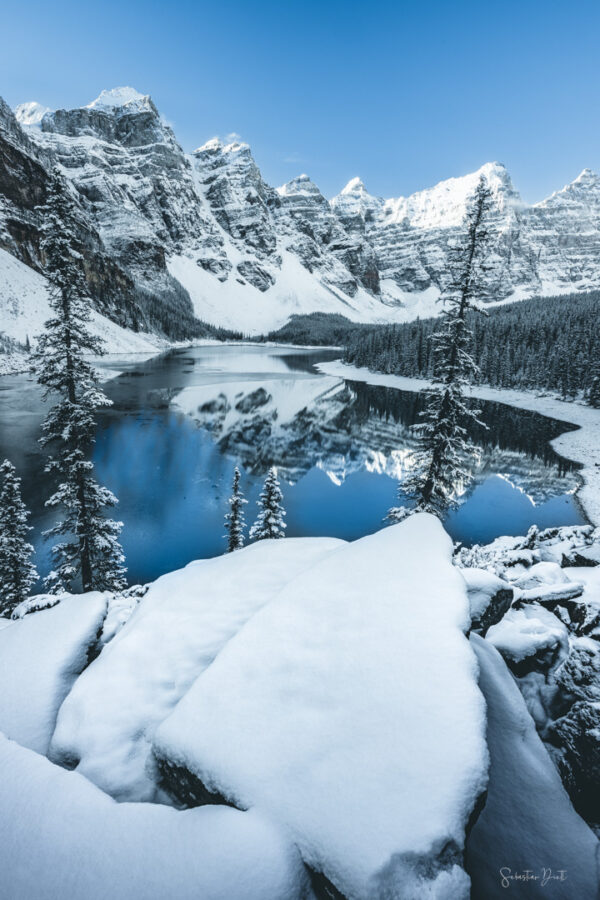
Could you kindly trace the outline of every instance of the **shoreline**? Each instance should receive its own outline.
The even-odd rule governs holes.
[[[582,465],[580,472],[582,483],[576,495],[586,516],[594,526],[600,526],[600,410],[580,403],[560,400],[546,395],[539,395],[533,392],[494,388],[483,385],[477,385],[467,389],[468,396],[484,400],[492,401],[541,414],[551,418],[577,426],[575,430],[570,430],[559,435],[549,443],[563,457]],[[358,368],[338,360],[317,364],[316,369],[323,374],[400,390],[419,392],[427,389],[431,384],[429,380],[372,372],[364,367]]]

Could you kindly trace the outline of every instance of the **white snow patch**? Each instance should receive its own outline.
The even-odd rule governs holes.
[[[479,620],[485,612],[494,596],[501,590],[510,589],[511,586],[489,571],[477,568],[465,568],[460,571],[466,581],[472,620]]]
[[[48,298],[48,283],[46,278],[4,250],[0,248],[0,331],[23,345],[29,339],[32,343],[44,329],[44,324],[52,315]],[[118,325],[93,309],[90,330],[104,340],[106,353],[143,353],[148,357],[156,354],[164,344],[157,336],[133,332]]]
[[[322,872],[349,898],[468,897],[468,880],[458,861],[466,822],[486,779],[485,712],[477,684],[476,664],[463,633],[469,621],[465,583],[451,561],[452,545],[437,519],[422,514],[336,551],[289,584],[275,600],[256,613],[192,687],[156,733],[156,751],[171,763],[186,767],[211,790],[220,792],[240,806],[260,809],[285,827],[309,865]],[[437,856],[448,841],[459,853],[442,864]]]
[[[333,286],[326,286],[304,267],[296,255],[288,250],[283,249],[278,252],[282,259],[281,269],[272,267],[270,271],[276,283],[263,292],[249,283],[241,284],[232,273],[226,281],[221,282],[212,274],[201,267],[192,255],[174,255],[167,260],[167,268],[189,293],[197,317],[206,322],[236,330],[248,335],[266,333],[283,325],[295,314],[306,314],[314,312],[336,313],[358,322],[378,322],[403,321],[406,315],[399,305],[386,305],[360,287],[352,299]],[[227,250],[229,260],[235,264],[246,257],[230,241]]]

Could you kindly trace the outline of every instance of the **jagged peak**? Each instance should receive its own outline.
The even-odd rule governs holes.
[[[46,113],[53,112],[50,108],[43,105],[34,100],[17,105],[14,110],[15,116],[18,122],[23,126],[32,127],[36,127],[40,125],[42,119]]]
[[[195,154],[223,152],[221,153],[231,153],[250,152],[250,145],[236,138],[229,141],[229,135],[225,142],[219,137],[212,137],[202,145],[192,152]]]
[[[356,176],[349,181],[339,194],[344,195],[360,193],[367,193],[365,186],[363,182],[360,177]]]
[[[84,108],[102,110],[116,110],[127,107],[129,109],[149,109],[153,108],[153,103],[149,95],[143,95],[135,89],[131,87],[119,87],[108,90],[103,90],[98,97]]]
[[[463,218],[468,199],[473,193],[480,178],[484,177],[499,208],[503,209],[522,205],[519,195],[514,188],[509,174],[504,164],[495,161],[486,163],[476,170],[463,176],[453,177],[441,181],[432,187],[414,193],[407,197],[402,197],[385,200],[384,211],[390,223],[406,222],[419,228],[433,228],[459,225]]]
[[[600,187],[600,176],[593,170],[586,167],[582,171],[573,181],[567,184],[561,189],[554,192],[549,196],[535,204],[535,207],[541,208],[548,206],[585,202],[586,190],[596,195]],[[597,203],[597,197],[595,199]]]
[[[595,185],[599,182],[599,177],[597,173],[590,168],[586,167],[582,171],[576,179],[574,180],[573,184],[586,185]]]
[[[218,152],[223,150],[224,145],[220,138],[215,136],[207,141],[205,143],[194,150],[194,154],[199,154],[205,152]]]
[[[282,196],[294,194],[309,194],[311,195],[320,194],[319,188],[311,180],[307,174],[302,173],[276,189],[278,194]]]

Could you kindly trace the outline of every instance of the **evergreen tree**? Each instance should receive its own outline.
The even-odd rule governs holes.
[[[232,495],[229,499],[230,510],[225,517],[225,528],[227,532],[227,552],[231,552],[235,550],[240,549],[244,546],[244,537],[245,523],[243,506],[247,503],[240,488],[240,471],[236,465],[234,472],[232,491]]]
[[[478,310],[485,294],[485,252],[489,234],[487,222],[491,206],[491,194],[482,177],[466,210],[466,233],[451,250],[450,277],[439,327],[432,337],[434,360],[434,384],[427,396],[427,404],[420,427],[420,444],[416,467],[403,485],[403,491],[416,501],[416,509],[393,508],[388,515],[397,520],[414,511],[425,511],[441,516],[454,501],[457,491],[471,476],[465,463],[476,450],[467,438],[465,424],[469,419],[477,421],[477,411],[468,406],[463,394],[465,384],[476,379],[479,371],[470,353],[472,333],[467,320],[468,310]]]
[[[588,398],[600,357],[600,331],[597,326],[600,290],[576,294],[533,298],[491,308],[485,318],[470,310],[466,320],[475,333],[471,354],[480,370],[478,382],[501,388],[540,389],[565,394],[566,399],[583,394]],[[345,358],[350,363],[386,373],[431,378],[433,373],[433,350],[430,337],[438,327],[438,320],[432,318],[399,325],[356,327],[349,335]],[[570,369],[564,362],[564,357],[572,357]]]
[[[588,403],[593,407],[600,408],[600,362],[596,362],[593,368],[592,375],[592,379],[588,396]]]
[[[113,494],[94,480],[92,462],[88,459],[94,440],[96,410],[111,404],[99,388],[95,371],[85,355],[102,353],[102,341],[88,331],[90,312],[82,276],[81,257],[77,251],[76,226],[73,207],[58,175],[54,174],[48,189],[46,203],[43,209],[43,234],[40,246],[51,287],[50,304],[54,316],[45,323],[45,331],[39,339],[34,358],[39,383],[44,387],[44,397],[57,396],[59,400],[50,410],[42,427],[41,445],[50,447],[53,453],[46,466],[46,471],[57,473],[60,485],[45,505],[62,508],[62,517],[45,536],[66,536],[53,547],[55,569],[45,581],[47,589],[54,592],[70,589],[74,580],[80,576],[82,590],[120,590],[126,585],[123,553],[118,538],[123,524],[105,517],[103,510],[118,503]]]
[[[286,537],[284,533],[287,526],[283,520],[286,514],[282,504],[283,497],[277,477],[276,467],[271,467],[266,478],[263,490],[257,503],[260,508],[259,514],[250,531],[250,540],[257,540]]]
[[[10,616],[14,609],[28,596],[30,588],[37,580],[38,574],[31,560],[34,549],[26,539],[31,527],[26,523],[30,514],[22,500],[20,488],[21,482],[12,463],[6,459],[0,466],[0,616]]]

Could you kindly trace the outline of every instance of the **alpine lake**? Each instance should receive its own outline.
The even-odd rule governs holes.
[[[235,464],[241,468],[247,524],[254,520],[258,498],[268,467],[276,464],[284,496],[288,536],[332,536],[352,540],[380,529],[388,509],[402,502],[401,485],[413,462],[417,442],[414,430],[424,403],[422,394],[349,381],[319,373],[317,364],[340,357],[340,350],[245,344],[227,344],[174,349],[142,363],[133,357],[105,357],[99,362],[105,391],[113,405],[99,412],[93,459],[98,480],[110,488],[120,500],[112,515],[124,523],[122,538],[130,583],[144,583],[196,559],[219,555],[225,550],[224,522]],[[472,436],[480,451],[471,482],[463,488],[457,508],[449,513],[444,525],[453,539],[468,545],[488,542],[500,535],[524,534],[534,523],[541,528],[586,522],[575,495],[579,482],[577,465],[558,456],[548,442],[573,426],[495,402],[476,401],[485,428],[477,426]],[[44,473],[45,453],[37,443],[45,410],[34,376],[22,374],[0,378],[0,459],[10,458],[23,480],[23,498],[32,511],[30,522],[38,569],[43,576],[51,567],[50,546],[41,533],[52,525],[57,512],[44,506],[55,485],[54,477]]]

